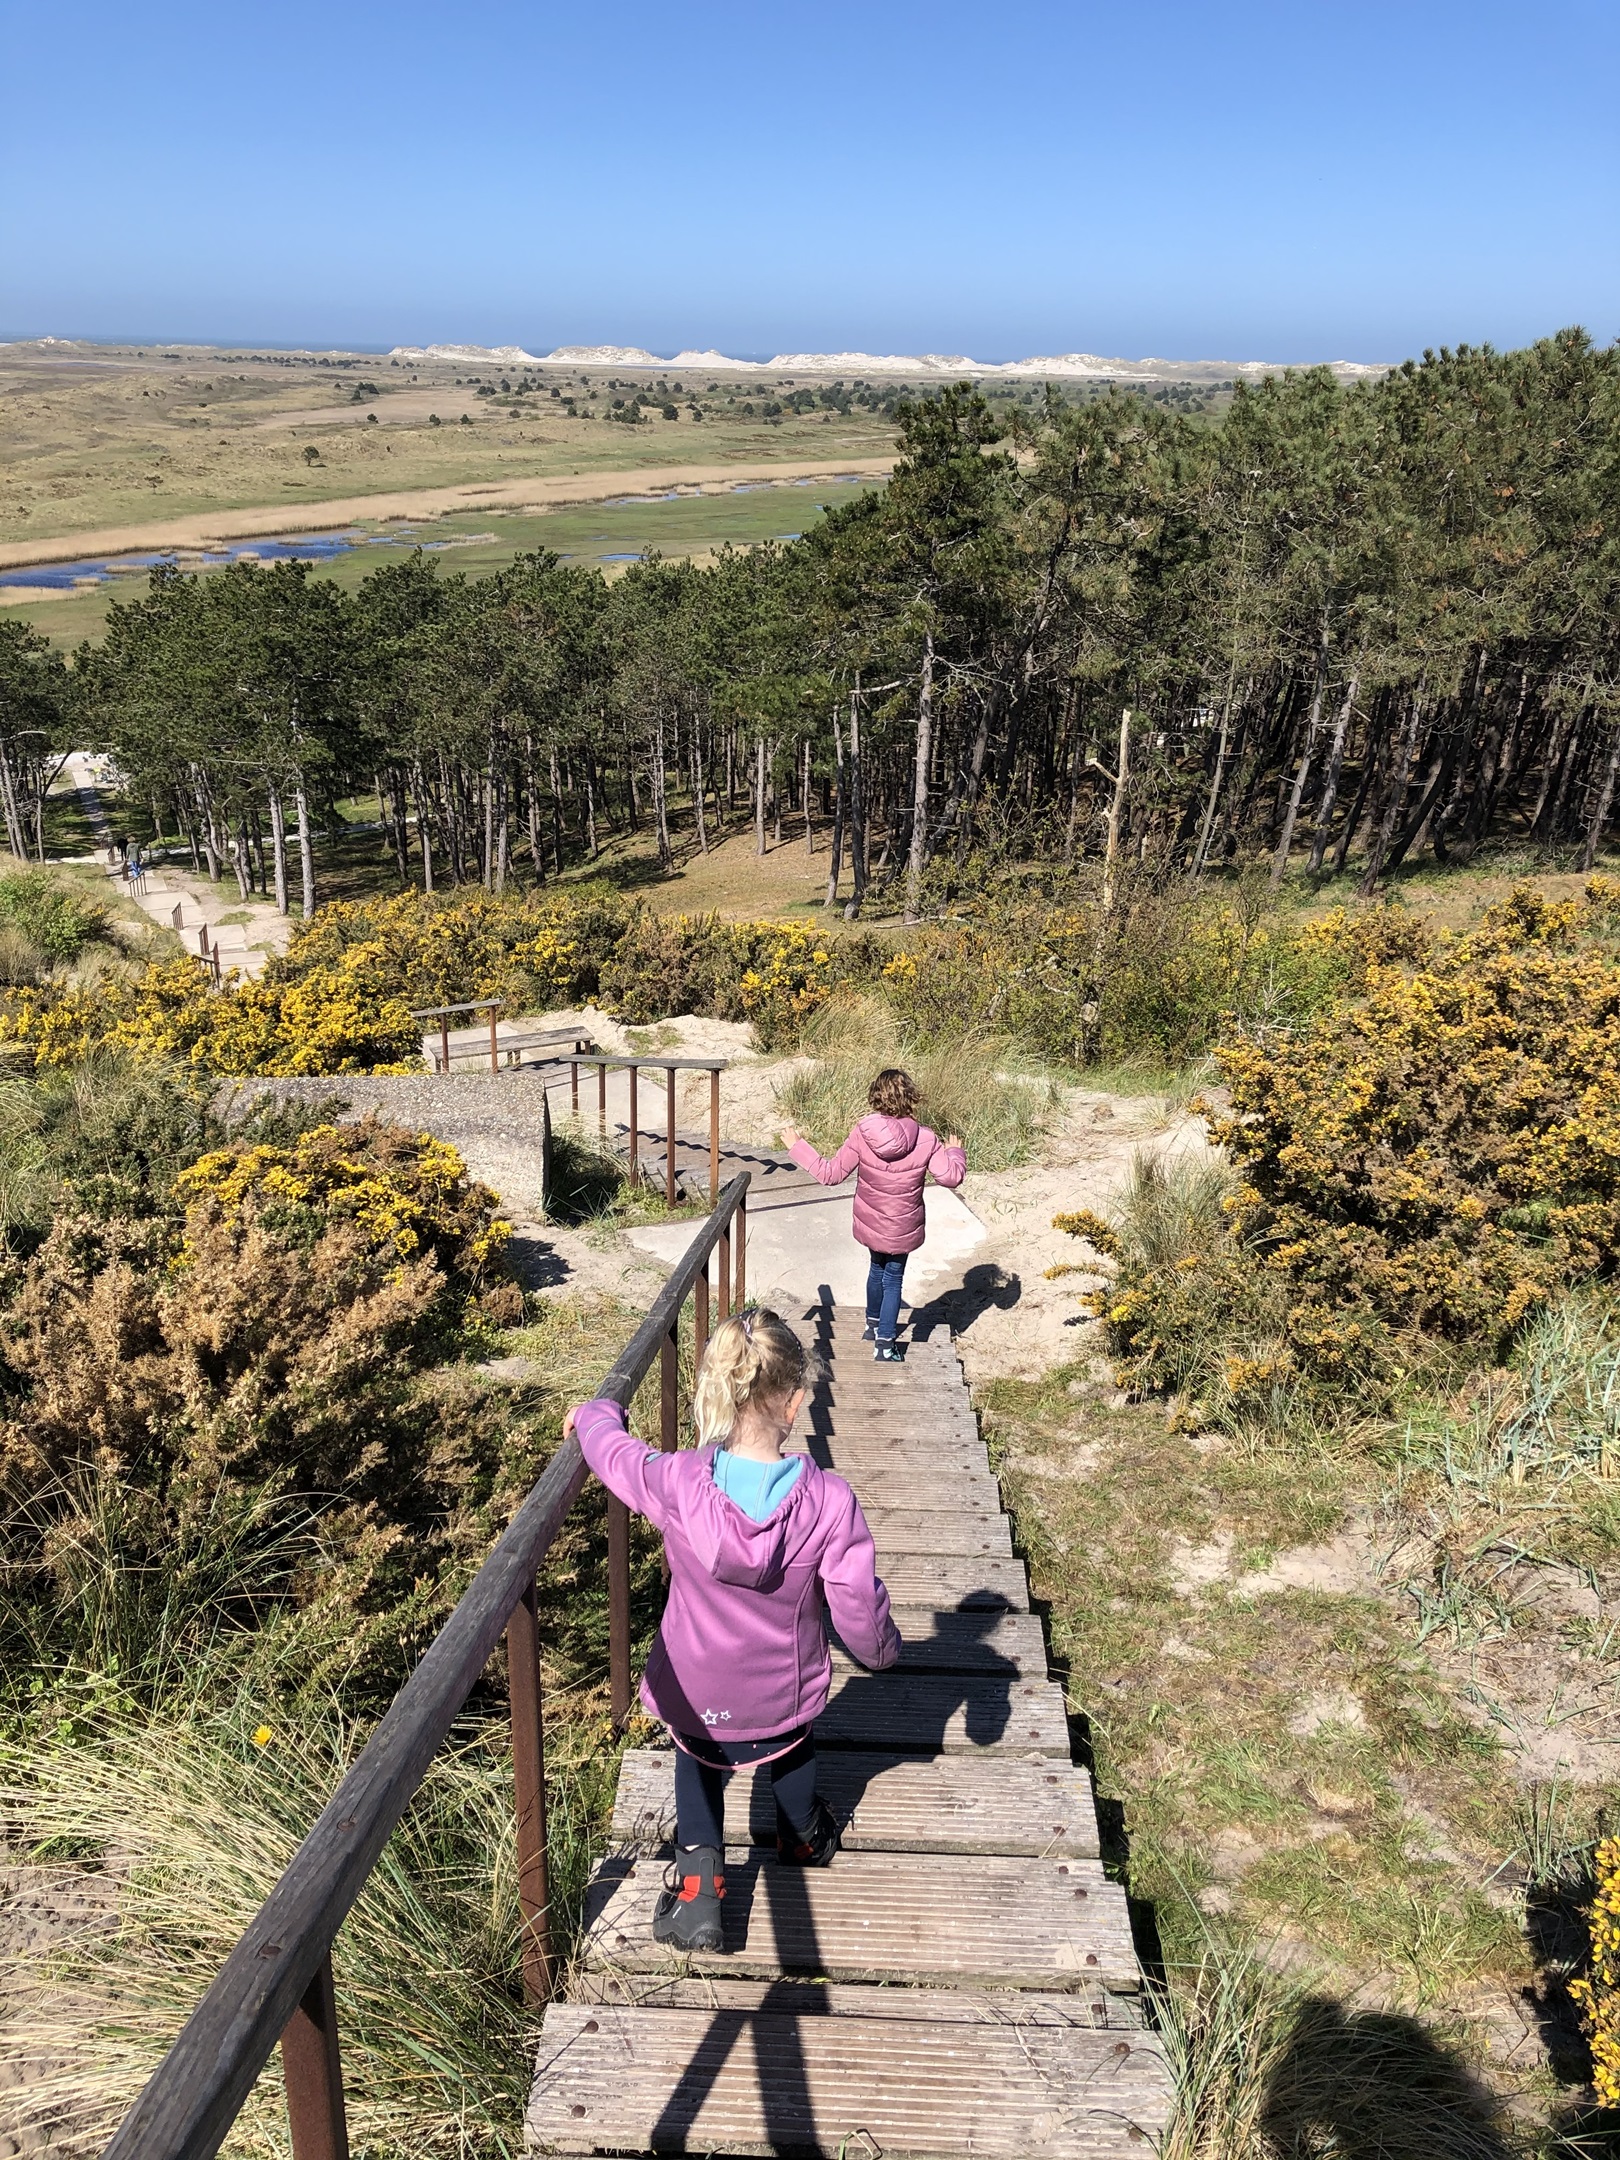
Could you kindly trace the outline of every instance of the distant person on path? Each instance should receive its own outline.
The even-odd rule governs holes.
[[[586,1462],[607,1489],[661,1530],[670,1573],[668,1601],[640,1688],[644,1707],[667,1726],[675,1746],[677,1855],[655,1907],[653,1937],[689,1952],[722,1949],[725,1789],[735,1768],[769,1763],[776,1809],[778,1858],[788,1866],[828,1866],[840,1848],[839,1825],[817,1789],[812,1727],[832,1685],[824,1608],[848,1651],[869,1669],[892,1666],[901,1649],[867,1525],[849,1484],[806,1457],[782,1452],[803,1402],[808,1374],[805,1348],[775,1312],[749,1307],[718,1326],[703,1360],[693,1401],[699,1448],[665,1453],[629,1435],[620,1405],[598,1399],[569,1411],[563,1432],[577,1434]]]
[[[896,1362],[902,1355],[896,1342],[906,1260],[925,1240],[924,1182],[930,1173],[942,1186],[959,1187],[965,1176],[965,1156],[960,1138],[952,1133],[944,1143],[914,1116],[920,1096],[907,1072],[892,1067],[879,1072],[868,1091],[871,1113],[856,1124],[834,1157],[825,1158],[789,1124],[781,1130],[794,1161],[825,1185],[838,1185],[855,1172],[853,1236],[869,1253],[864,1339],[875,1341],[875,1361]]]

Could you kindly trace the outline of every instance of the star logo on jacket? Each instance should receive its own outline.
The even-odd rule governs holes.
[[[706,1726],[712,1726],[720,1722],[729,1722],[731,1718],[731,1712],[722,1710],[718,1712],[707,1708],[701,1715]]]

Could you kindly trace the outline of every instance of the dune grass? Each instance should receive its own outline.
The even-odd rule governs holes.
[[[896,1065],[910,1072],[920,1091],[919,1117],[940,1134],[960,1134],[971,1170],[1001,1170],[1031,1159],[1058,1099],[1057,1083],[1050,1073],[1008,1038],[970,1033],[945,1046],[923,1047],[884,1005],[867,997],[834,1000],[814,1015],[804,1031],[802,1050],[815,1064],[790,1076],[778,1095],[781,1112],[825,1152],[836,1148],[854,1124],[869,1111],[867,1091],[878,1070]]]

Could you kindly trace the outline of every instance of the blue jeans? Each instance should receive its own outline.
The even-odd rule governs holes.
[[[866,1298],[867,1325],[874,1327],[878,1341],[893,1342],[896,1336],[907,1255],[874,1252],[870,1253]]]

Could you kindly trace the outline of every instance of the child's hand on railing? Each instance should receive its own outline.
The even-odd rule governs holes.
[[[791,1149],[799,1141],[800,1136],[796,1128],[791,1124],[783,1124],[779,1130],[779,1136],[784,1147]]]
[[[946,1141],[946,1145],[953,1148],[961,1147],[963,1144],[959,1135],[952,1133],[947,1135]]]
[[[569,1408],[565,1414],[562,1426],[562,1438],[564,1442],[573,1436],[576,1423],[578,1405]]]

